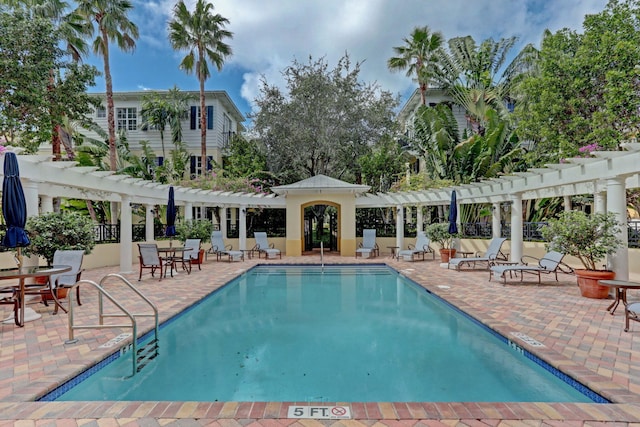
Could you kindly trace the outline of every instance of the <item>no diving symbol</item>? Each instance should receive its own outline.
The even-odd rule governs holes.
[[[342,407],[332,407],[331,410],[332,415],[339,417],[345,416],[347,411],[346,412],[346,408]]]

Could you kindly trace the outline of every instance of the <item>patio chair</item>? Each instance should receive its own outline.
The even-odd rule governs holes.
[[[199,257],[201,239],[185,239],[184,249],[185,249],[182,253],[182,257],[178,257],[177,261],[181,262],[183,270],[187,271],[189,275],[191,271],[192,261],[197,261]],[[198,263],[198,267],[201,271],[201,265]]]
[[[244,252],[237,250],[232,250],[232,244],[225,245],[223,239],[222,231],[216,230],[211,233],[211,245],[210,253],[215,254],[216,256],[216,260],[219,261],[223,256],[228,258],[229,263],[230,262],[235,259],[239,259],[244,260]]]
[[[276,255],[281,258],[281,250],[274,248],[273,243],[269,244],[266,232],[254,232],[254,236],[256,244],[252,250],[257,251],[259,259],[263,253],[266,258],[275,258]]]
[[[374,257],[379,255],[379,248],[376,242],[376,229],[363,229],[363,239],[359,246],[356,250],[355,257],[357,258],[358,256],[363,257],[366,253],[367,257]]]
[[[67,310],[60,304],[60,300],[66,297],[66,291],[81,279],[81,275],[83,271],[82,265],[84,254],[84,250],[57,250],[54,254],[53,262],[53,266],[66,265],[73,267],[70,271],[55,275],[50,276],[51,293],[56,302],[53,314],[57,314],[59,306],[66,314]],[[80,299],[80,288],[76,287],[76,299],[78,305],[82,305]],[[43,300],[47,305],[47,297],[45,296]]]
[[[490,242],[486,251],[482,255],[478,254],[474,257],[462,258],[450,258],[448,265],[448,269],[452,266],[459,271],[462,265],[466,264],[474,269],[476,262],[480,262],[486,264],[486,268],[490,267],[492,261],[497,260],[502,260],[506,261],[507,259],[506,255],[501,252],[501,248],[503,244],[507,239],[505,238],[493,238]]]
[[[421,256],[422,260],[425,260],[425,254],[430,252],[435,260],[435,252],[430,246],[430,240],[423,231],[419,231],[417,234],[415,245],[409,244],[407,249],[398,251],[397,256],[398,261],[401,257],[404,259],[410,259],[411,261],[415,261],[417,257]]]
[[[490,280],[493,275],[497,275],[503,279],[503,284],[506,284],[506,274],[509,273],[510,277],[514,274],[520,273],[522,283],[525,272],[538,276],[538,284],[541,284],[541,274],[554,274],[557,282],[559,280],[557,275],[559,271],[568,274],[572,274],[574,269],[563,263],[564,254],[554,251],[549,251],[542,258],[538,258],[530,256],[523,256],[520,263],[516,263],[503,261],[495,261],[495,264],[490,267]],[[535,260],[538,264],[528,264]]]
[[[11,305],[13,306],[12,310],[15,324],[20,327],[19,310],[18,292],[14,286],[0,287],[0,305]],[[6,322],[11,317],[9,317],[2,322]]]
[[[173,276],[173,271],[175,263],[173,255],[165,258],[160,257],[157,244],[153,243],[138,243],[139,253],[139,261],[140,269],[138,282],[141,280],[143,269],[149,269],[153,278],[158,269],[160,274],[158,279],[162,280],[163,276],[166,276],[166,269],[170,268],[172,278]]]

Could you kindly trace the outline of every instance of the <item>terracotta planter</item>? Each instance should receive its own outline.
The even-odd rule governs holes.
[[[68,288],[64,288],[60,287],[62,288],[56,289],[56,295],[59,300],[61,299],[65,299],[67,297],[68,293]],[[42,294],[42,299],[45,300],[49,301],[53,300],[53,298],[50,291],[47,291]]]
[[[193,264],[203,264],[204,260],[205,251],[204,249],[200,249],[198,254],[198,258],[196,259],[192,259],[191,262]]]
[[[455,257],[456,251],[456,249],[440,249],[441,262],[446,263],[448,263],[450,258],[451,258]]]
[[[610,287],[604,286],[599,284],[598,280],[611,280],[615,278],[615,272],[611,271],[597,270],[590,270],[576,269],[575,272],[582,296],[584,297],[596,299],[606,299],[609,294]]]

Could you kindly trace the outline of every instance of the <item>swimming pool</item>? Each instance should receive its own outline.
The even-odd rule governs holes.
[[[367,265],[331,267],[295,266],[256,266],[161,328],[160,356],[133,378],[126,378],[130,373],[130,354],[117,358],[93,375],[78,379],[42,399],[49,400],[291,401],[330,402],[405,401],[558,401],[582,402],[601,401],[597,395],[575,382],[572,386],[559,379],[560,373],[548,369],[502,337],[496,335],[388,267]]]

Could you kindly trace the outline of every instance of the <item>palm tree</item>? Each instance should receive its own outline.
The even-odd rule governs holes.
[[[439,62],[444,53],[442,49],[444,39],[442,33],[438,32],[431,33],[428,26],[414,28],[409,38],[403,38],[405,45],[392,48],[397,56],[389,59],[387,65],[390,70],[395,71],[407,70],[406,75],[410,78],[413,74],[418,83],[421,94],[422,105],[426,105],[426,91],[430,82],[438,80],[439,71]]]
[[[173,18],[169,23],[169,39],[174,50],[184,50],[188,52],[180,64],[180,68],[189,73],[195,72],[197,78],[199,82],[200,104],[201,158],[202,171],[207,170],[206,139],[206,125],[207,121],[206,114],[204,88],[205,82],[210,76],[208,61],[211,61],[217,68],[219,72],[222,68],[226,57],[232,54],[232,48],[223,41],[228,38],[232,38],[233,34],[225,29],[225,25],[229,23],[228,19],[213,13],[214,6],[205,0],[197,0],[193,14],[187,9],[184,0],[180,0],[173,8]]]
[[[135,41],[138,36],[138,28],[127,16],[128,12],[133,8],[132,3],[127,0],[79,0],[76,11],[91,28],[91,37],[96,32],[96,37],[91,44],[94,52],[103,58],[107,103],[107,115],[109,146],[109,164],[112,171],[117,170],[116,132],[115,125],[112,77],[110,67],[109,42],[116,42],[118,47],[124,51],[133,51],[135,47]]]

